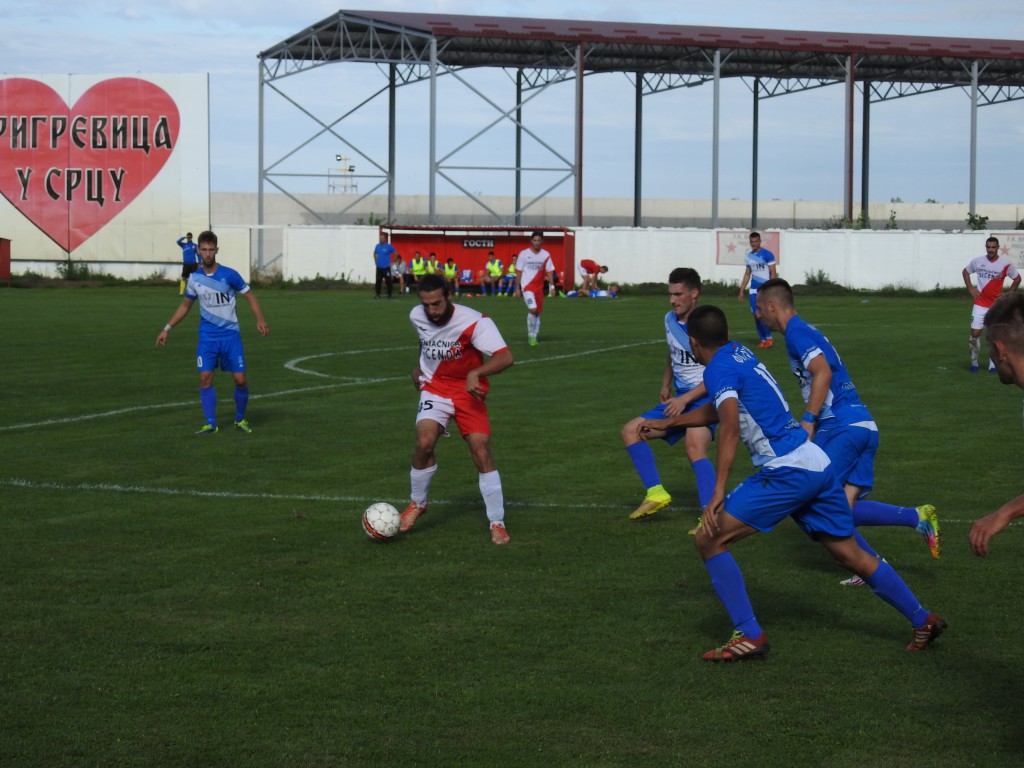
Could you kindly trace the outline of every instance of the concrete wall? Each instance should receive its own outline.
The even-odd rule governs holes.
[[[797,284],[822,271],[835,282],[855,288],[868,289],[896,286],[919,290],[963,286],[961,273],[968,260],[983,253],[987,232],[953,233],[936,232],[812,231],[793,230],[780,232],[779,275]],[[665,281],[670,271],[677,266],[694,267],[706,280],[739,283],[744,267],[720,263],[717,255],[720,230],[678,229],[580,228],[576,230],[576,259],[590,258],[609,267],[606,280],[623,284]],[[377,242],[377,227],[356,227],[289,227],[282,230],[283,251],[274,258],[281,276],[293,280],[316,277],[345,277],[355,282],[373,282],[372,251]],[[744,237],[745,229],[736,232]]]

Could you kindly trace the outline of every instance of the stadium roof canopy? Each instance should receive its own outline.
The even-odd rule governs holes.
[[[754,99],[754,179],[752,223],[756,224],[757,99],[841,83],[846,85],[844,124],[846,128],[844,198],[846,217],[852,219],[854,104],[858,86],[862,96],[865,127],[870,103],[948,88],[968,89],[972,98],[970,211],[975,211],[976,107],[1024,98],[1024,41],[857,34],[588,21],[342,10],[260,53],[261,83],[261,192],[264,179],[274,182],[273,167],[263,168],[263,88],[281,78],[333,62],[389,64],[390,86],[431,80],[431,217],[436,176],[447,177],[444,164],[436,162],[434,88],[438,74],[456,74],[460,69],[486,67],[513,69],[517,72],[517,101],[505,116],[521,131],[529,129],[517,116],[525,91],[575,79],[576,156],[562,168],[575,183],[576,225],[582,225],[582,124],[583,76],[593,73],[616,72],[636,74],[634,206],[639,225],[642,96],[660,91],[709,83],[716,86],[713,147],[712,213],[717,218],[718,84],[722,78],[743,78],[751,82]],[[862,137],[862,207],[867,208],[868,127]],[[382,164],[390,198],[393,202],[392,166]],[[516,211],[503,219],[514,223],[523,209],[517,190]],[[390,136],[394,136],[394,101],[392,97]],[[518,191],[519,158],[514,167]]]

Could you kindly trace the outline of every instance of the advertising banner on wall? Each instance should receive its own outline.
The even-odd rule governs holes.
[[[202,73],[117,76],[67,74],[0,77],[0,237],[11,240],[12,259],[46,261],[70,258],[87,262],[169,262],[181,257],[174,241],[188,230],[197,233],[209,226],[209,116],[208,75]]]
[[[746,266],[746,255],[750,252],[749,237],[750,231],[716,231],[717,239],[716,263],[720,265],[731,265]],[[771,251],[780,262],[780,235],[778,231],[770,232],[760,232],[762,240],[761,247]]]

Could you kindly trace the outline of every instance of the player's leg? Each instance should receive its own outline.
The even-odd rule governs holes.
[[[410,473],[410,502],[401,515],[400,531],[404,532],[412,528],[418,518],[426,512],[430,484],[437,470],[435,454],[436,443],[445,432],[448,424],[454,412],[454,407],[451,401],[422,389],[420,396],[420,400],[416,423],[416,439],[413,452]]]
[[[204,418],[206,423],[194,434],[201,435],[214,434],[218,432],[216,413],[216,393],[214,387],[214,372],[220,359],[220,345],[215,341],[201,336],[198,341],[196,363],[199,376],[200,400]]]
[[[756,298],[756,293],[749,293],[749,299],[751,312],[754,317],[756,331],[759,336],[759,348],[769,348],[773,346],[773,338],[770,329],[757,317]]]
[[[456,400],[456,422],[465,440],[479,475],[478,481],[481,494],[484,501],[490,536],[493,543],[499,545],[508,543],[510,538],[505,526],[505,512],[501,479],[493,458],[490,447],[490,425],[485,403],[467,394]]]
[[[975,374],[978,370],[979,362],[980,338],[984,327],[984,317],[988,308],[972,305],[972,312],[969,341],[970,367],[970,371]],[[994,369],[994,365],[990,362],[990,371]]]
[[[770,649],[766,635],[757,620],[748,595],[741,570],[729,550],[730,545],[756,532],[752,527],[723,510],[717,516],[719,528],[713,536],[703,527],[697,532],[695,540],[697,549],[708,572],[713,589],[724,607],[734,627],[734,632],[729,642],[704,654],[702,660],[712,662],[729,662],[764,658]]]
[[[707,453],[712,440],[713,434],[711,429],[707,427],[694,427],[686,430],[685,443],[687,456],[695,474],[698,498],[702,510],[709,502],[714,492],[716,477],[715,467],[708,457]]]
[[[863,550],[852,536],[840,537],[823,534],[818,538],[838,564],[859,576],[869,585],[877,596],[892,606],[911,622],[914,632],[907,650],[923,650],[942,634],[948,624],[941,617],[923,607],[918,599],[890,564],[871,555]]]
[[[646,439],[640,439],[637,431],[640,424],[647,418],[662,418],[664,405],[660,405],[629,421],[622,428],[620,434],[623,444],[646,491],[643,501],[630,515],[630,520],[638,520],[649,516],[662,509],[671,503],[671,497],[662,485],[649,440],[668,438],[668,433],[663,431],[649,432]],[[681,436],[676,430],[674,442]]]
[[[533,291],[523,291],[522,295],[524,302],[528,308],[527,319],[528,342],[530,346],[538,346],[537,336],[539,329],[538,299]]]
[[[221,370],[231,373],[234,381],[234,399],[235,411],[234,426],[237,431],[247,433],[252,431],[246,416],[249,393],[247,382],[245,356],[240,332],[236,332],[222,342],[220,365]]]

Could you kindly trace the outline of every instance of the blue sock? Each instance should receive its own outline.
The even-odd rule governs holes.
[[[742,574],[730,552],[723,552],[703,562],[711,577],[711,583],[735,627],[746,637],[757,638],[762,634],[762,630],[756,619],[746,591]]]
[[[886,562],[880,561],[877,570],[869,577],[864,580],[879,597],[894,607],[911,622],[913,627],[920,627],[926,623],[928,611],[922,607],[916,597],[895,570]]]
[[[249,392],[247,386],[242,387],[236,386],[234,394],[236,412],[235,423],[244,421],[246,412]]]
[[[760,339],[764,341],[768,340],[772,338],[771,332],[768,328],[762,321],[755,318],[755,326]]]
[[[626,447],[628,453],[645,488],[646,489],[662,484],[656,467],[653,452],[649,444],[645,440]]]
[[[871,500],[862,500],[856,502],[853,507],[854,525],[859,526],[904,526],[917,528],[920,518],[915,508],[900,507],[893,505]]]
[[[212,426],[216,426],[216,394],[213,386],[200,389],[200,396],[202,408],[205,417],[208,424]]]
[[[859,532],[855,530],[854,537],[862,549],[880,560],[883,558],[875,551]]]
[[[705,458],[697,461],[692,464],[696,479],[698,498],[702,509],[708,504],[714,493],[716,478],[716,474],[714,464],[709,459]]]

